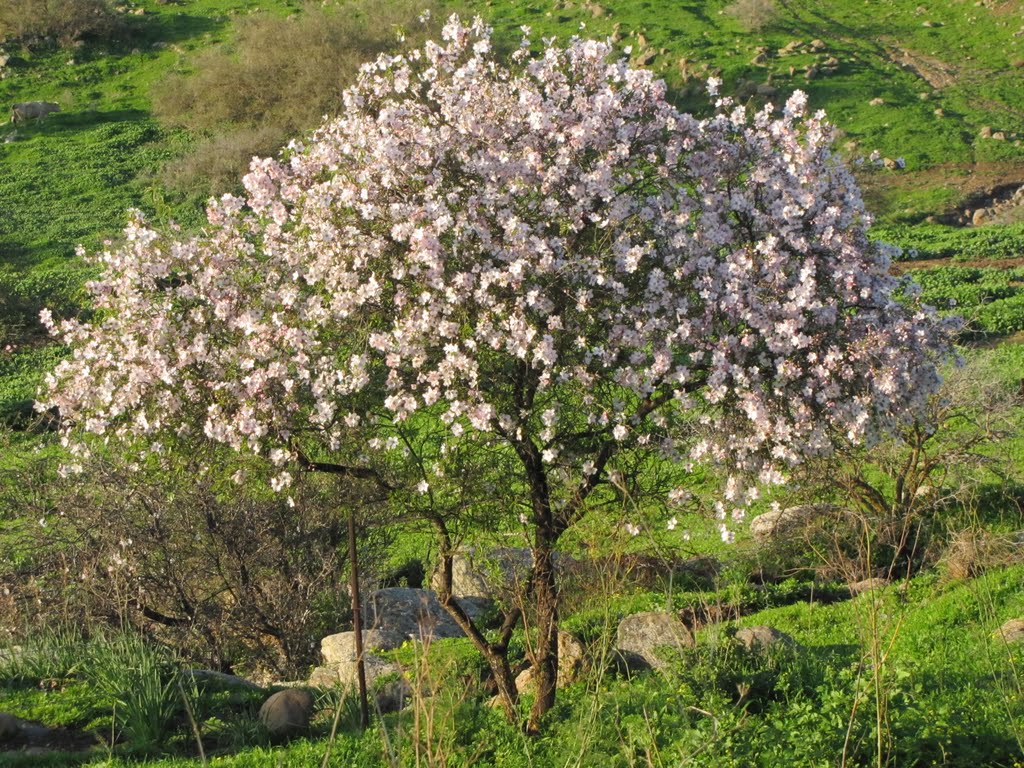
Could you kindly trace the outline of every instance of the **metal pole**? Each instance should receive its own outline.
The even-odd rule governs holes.
[[[365,729],[369,723],[369,712],[363,648],[361,604],[360,597],[354,511],[350,506],[348,520],[348,543],[350,567],[350,585],[351,603],[353,618],[353,629],[355,633],[355,645],[360,713],[360,726]]]

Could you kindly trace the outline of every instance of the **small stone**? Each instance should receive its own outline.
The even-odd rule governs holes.
[[[991,139],[995,141],[1004,141],[1006,138],[1005,132],[999,131],[995,132],[991,135]]]
[[[269,697],[259,710],[259,717],[270,733],[276,736],[284,736],[299,732],[308,728],[314,705],[314,700],[312,695],[308,690],[294,688],[277,692]]]
[[[769,61],[768,56],[764,53],[759,53],[753,57],[750,62],[752,65],[759,66],[765,65]]]
[[[944,109],[940,108],[936,108],[934,111],[934,115],[937,117],[941,118],[945,116],[945,114]]]
[[[640,66],[647,66],[656,58],[657,54],[654,50],[643,50],[637,54],[634,59],[635,63]]]
[[[885,103],[884,99],[880,97],[877,97],[870,100],[869,103],[870,106],[880,106]]]
[[[757,86],[756,92],[759,96],[768,97],[774,96],[778,93],[778,89],[773,85],[766,83],[762,83]]]
[[[989,217],[988,211],[982,207],[973,212],[971,219],[971,225],[978,226],[984,223]]]
[[[979,138],[986,139],[991,138],[993,133],[993,129],[989,126],[984,126],[980,128],[978,134]]]
[[[815,39],[810,42],[809,46],[811,51],[817,53],[826,50],[827,46],[821,39]]]

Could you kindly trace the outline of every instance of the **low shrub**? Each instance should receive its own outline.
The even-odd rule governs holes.
[[[187,128],[195,137],[190,152],[167,166],[164,179],[180,191],[195,194],[220,193],[237,187],[253,156],[270,156],[291,140],[319,125],[324,116],[341,111],[343,89],[353,81],[360,65],[400,46],[399,36],[408,33],[410,44],[433,29],[417,20],[432,4],[410,0],[385,3],[357,0],[343,4],[309,4],[302,12],[285,18],[267,12],[240,19],[234,41],[204,52],[191,62],[189,70],[164,79],[154,92],[154,111],[163,124]],[[430,18],[441,18],[444,14],[433,12]]]
[[[87,39],[112,40],[121,37],[125,32],[125,25],[107,0],[0,0],[0,37],[9,42],[16,42],[30,48],[55,43],[63,47],[69,47]]]
[[[250,486],[242,489],[229,479],[234,470],[216,466],[218,457],[197,449],[191,459],[174,460],[162,467],[136,467],[97,456],[79,473],[62,479],[47,462],[34,463],[0,479],[3,506],[16,511],[21,523],[0,540],[0,591],[9,590],[11,603],[1,623],[31,628],[62,620],[89,626],[131,627],[170,647],[194,664],[254,676],[299,677],[318,659],[320,638],[343,629],[349,614],[346,595],[345,518],[338,505],[357,502],[335,483],[319,477],[303,478],[288,499],[273,493],[261,482],[260,467],[249,467]],[[385,533],[375,528],[373,537],[359,533],[363,569],[371,575]]]
[[[773,22],[778,17],[778,8],[773,0],[735,0],[724,8],[724,12],[733,18],[746,30],[750,32],[759,31]]]

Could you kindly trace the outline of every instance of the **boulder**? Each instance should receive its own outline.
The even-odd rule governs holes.
[[[406,588],[388,588],[375,591],[367,597],[364,606],[364,623],[366,627],[402,636],[407,639],[421,640],[425,638],[438,639],[460,637],[464,634],[440,603],[435,593],[430,590]],[[457,601],[470,618],[478,618],[492,606],[489,600],[476,597],[464,597]]]
[[[856,596],[860,594],[883,588],[890,583],[884,578],[875,577],[862,580],[848,585],[851,596]]]
[[[308,690],[293,688],[277,692],[269,697],[260,708],[258,717],[272,735],[279,736],[286,736],[303,731],[308,728],[313,710],[314,702],[313,696]]]
[[[1010,619],[1002,625],[996,633],[997,637],[1008,643],[1024,643],[1024,618]]]
[[[181,673],[184,679],[198,683],[212,683],[225,688],[242,688],[259,691],[264,689],[255,683],[237,676],[207,669],[186,669]]]
[[[585,651],[581,643],[572,634],[565,632],[558,632],[558,644],[559,664],[557,678],[557,686],[562,687],[577,681],[584,668],[585,660]],[[518,692],[534,692],[534,675],[532,666],[525,669],[516,676],[515,683]]]
[[[382,712],[392,712],[401,709],[409,695],[410,687],[399,664],[380,656],[364,652],[364,665],[367,689],[373,698],[376,708]],[[336,663],[315,668],[309,677],[309,685],[320,688],[337,688],[352,693],[358,691],[358,666],[353,658],[351,661]]]
[[[755,541],[761,543],[777,538],[796,529],[806,526],[815,520],[838,512],[842,508],[829,504],[807,504],[768,512],[753,518],[750,524],[750,531]]]
[[[799,644],[789,635],[770,626],[763,625],[740,628],[736,633],[735,637],[748,651],[755,652],[765,651],[779,646],[792,649],[798,648]]]
[[[409,694],[409,685],[403,676],[403,670],[398,664],[373,652],[397,649],[409,638],[391,630],[372,629],[363,631],[364,667],[368,692],[372,693],[377,709],[382,712],[397,711],[402,708]],[[309,680],[310,685],[325,688],[336,687],[350,691],[358,690],[358,668],[355,649],[355,633],[351,631],[327,636],[321,642],[321,651],[325,664],[313,670]]]
[[[348,631],[327,636],[321,640],[321,653],[326,665],[352,662],[356,661],[355,636],[355,631]],[[401,647],[407,638],[403,635],[391,630],[381,629],[363,630],[363,648],[364,654],[382,650],[387,651]]]
[[[473,547],[469,547],[453,553],[452,572],[452,593],[456,598],[471,597],[492,598],[506,591],[520,586],[524,586],[533,563],[532,553],[529,549],[511,547],[495,549],[485,552]],[[439,588],[441,575],[437,570],[430,581],[435,590]]]
[[[667,667],[674,651],[677,651],[694,646],[694,638],[684,623],[675,615],[662,612],[642,612],[625,617],[618,626],[616,640],[616,649],[625,654],[634,654],[655,669],[662,670]]]

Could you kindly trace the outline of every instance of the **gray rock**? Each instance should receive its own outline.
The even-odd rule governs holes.
[[[828,504],[807,504],[765,513],[752,519],[750,526],[751,533],[755,541],[761,543],[777,538],[784,534],[805,526],[819,518],[834,514],[842,509],[834,505]]]
[[[262,687],[248,680],[232,675],[212,670],[200,669],[187,669],[182,672],[183,679],[199,683],[206,682],[211,682],[216,683],[225,687],[235,687],[244,688],[252,690],[263,690]]]
[[[310,692],[303,689],[294,688],[281,691],[271,695],[264,703],[259,711],[259,717],[270,733],[276,736],[286,736],[302,731],[308,728],[312,714],[314,703],[314,698]]]
[[[366,627],[403,636],[408,639],[421,640],[425,638],[436,639],[459,637],[465,635],[440,603],[435,593],[430,590],[405,588],[384,588],[371,593],[367,598],[364,607],[364,623]],[[478,618],[492,606],[490,600],[478,598],[462,598],[457,601],[470,618]]]
[[[758,625],[739,629],[736,633],[736,639],[743,644],[748,651],[765,651],[777,646],[781,646],[793,649],[798,648],[799,644],[789,635],[768,625]]]
[[[585,665],[586,657],[585,650],[580,642],[572,634],[565,632],[558,632],[558,648],[559,662],[557,678],[557,686],[562,687],[576,682],[582,673]],[[534,671],[531,666],[519,673],[515,680],[516,689],[521,693],[528,691],[533,692],[535,688]]]
[[[619,651],[635,654],[640,657],[650,666],[661,671],[667,667],[673,652],[694,646],[694,639],[688,628],[674,615],[662,612],[644,612],[628,616],[621,621],[617,630],[616,647]]]
[[[852,596],[856,596],[860,594],[883,588],[890,583],[885,579],[876,577],[862,580],[848,585],[848,588]]]
[[[1008,643],[1024,643],[1024,618],[1007,620],[996,632],[996,636]]]
[[[352,662],[356,661],[355,636],[355,631],[348,631],[327,636],[321,640],[321,653],[326,665]],[[371,629],[363,631],[363,648],[364,654],[381,650],[388,651],[401,647],[406,640],[406,636],[391,630],[383,629]]]
[[[367,688],[373,699],[376,709],[382,712],[392,712],[401,709],[411,690],[400,665],[388,659],[368,653],[364,653],[364,664]],[[354,660],[332,664],[314,669],[309,680],[309,685],[321,688],[336,688],[352,693],[358,691],[358,667]]]
[[[11,715],[4,713],[0,713],[0,743],[12,740],[20,733],[20,723],[19,719]]]

